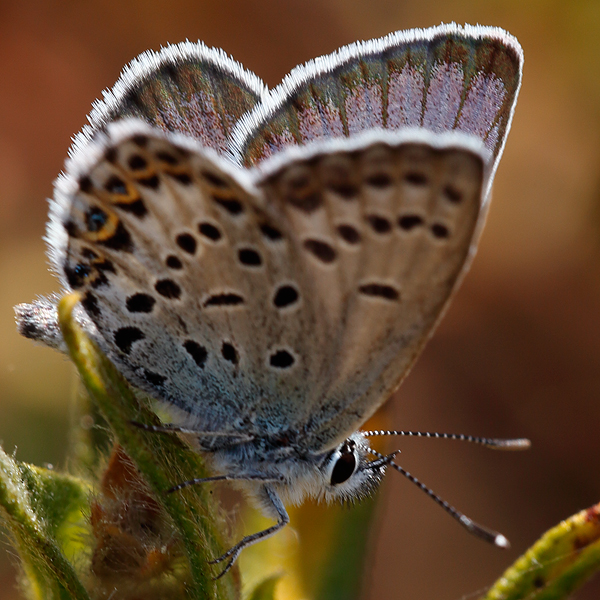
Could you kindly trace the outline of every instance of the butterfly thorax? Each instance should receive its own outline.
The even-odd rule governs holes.
[[[257,437],[249,441],[233,443],[206,453],[212,469],[217,473],[235,479],[244,492],[259,498],[262,486],[267,482],[279,495],[285,504],[300,504],[307,496],[318,500],[352,502],[368,496],[377,488],[386,466],[369,460],[369,445],[364,435],[357,431],[333,449],[317,452],[305,450],[296,442],[297,432],[288,435]]]

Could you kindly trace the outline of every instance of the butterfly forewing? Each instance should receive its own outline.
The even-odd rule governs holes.
[[[313,385],[303,407],[298,408],[298,425],[309,422],[307,444],[315,448],[333,444],[356,429],[384,401],[403,378],[440,315],[467,260],[481,206],[485,173],[483,157],[463,147],[436,148],[434,135],[432,145],[404,142],[397,146],[378,143],[353,152],[333,152],[293,161],[263,183],[268,203],[280,207],[291,236],[294,251],[300,258],[299,280],[304,293],[317,308],[327,334],[326,343],[317,349],[327,366],[325,377],[313,378]],[[315,351],[314,340],[307,334],[298,353],[302,358]]]
[[[255,106],[267,90],[257,76],[245,69],[219,49],[210,48],[201,43],[184,42],[176,45],[170,45],[158,52],[148,51],[137,58],[125,68],[120,78],[112,89],[105,93],[103,101],[97,102],[90,116],[91,130],[104,127],[107,123],[126,118],[138,118],[165,131],[181,133],[195,138],[205,146],[224,153],[230,142],[231,132],[240,117]]]
[[[481,139],[496,158],[501,150],[520,83],[522,57],[518,43],[504,32],[493,28],[447,25],[425,31],[396,32],[387,37],[342,48],[331,55],[318,58],[292,71],[280,86],[240,124],[235,136],[235,145],[242,164],[253,165],[291,145],[304,145],[316,139],[346,137],[371,129],[397,130],[408,127],[421,127],[433,132],[456,130],[472,134]]]

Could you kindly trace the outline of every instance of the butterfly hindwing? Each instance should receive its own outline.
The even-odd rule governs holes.
[[[64,255],[55,253],[66,287],[83,293],[83,306],[99,332],[99,344],[136,386],[183,409],[206,430],[226,431],[270,427],[279,429],[297,416],[299,403],[310,396],[310,389],[323,366],[317,355],[300,356],[302,338],[308,330],[317,345],[325,344],[325,322],[297,280],[301,260],[292,252],[285,222],[263,205],[259,192],[232,168],[194,143],[157,132],[136,121],[113,125],[86,155],[90,161],[83,165],[74,160],[57,189],[50,234],[56,239],[61,230],[66,237]],[[289,398],[287,409],[280,399]]]

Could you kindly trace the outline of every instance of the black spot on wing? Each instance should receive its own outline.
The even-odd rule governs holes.
[[[177,157],[170,153],[165,151],[160,151],[156,153],[156,158],[161,161],[171,166],[175,166],[179,164],[179,161]]]
[[[96,296],[89,291],[82,297],[81,303],[88,314],[93,317],[98,317],[101,313]]]
[[[277,290],[274,297],[273,302],[274,306],[278,308],[285,308],[297,302],[299,298],[299,294],[296,288],[290,285],[281,285]]]
[[[63,225],[69,237],[74,238],[80,237],[79,236],[79,230],[75,222],[71,220],[66,221],[68,222],[63,223]]]
[[[218,188],[224,188],[228,187],[228,183],[223,179],[219,176],[215,174],[208,171],[203,171],[199,174],[211,185]]]
[[[195,341],[193,340],[186,340],[183,345],[185,349],[194,361],[198,367],[203,368],[206,362],[208,355],[207,349]]]
[[[116,203],[115,206],[124,211],[130,213],[139,218],[146,216],[149,213],[142,199],[138,197],[138,199],[132,202],[126,202]]]
[[[102,271],[97,270],[91,278],[90,280],[90,284],[93,289],[97,289],[98,288],[109,284],[108,278],[104,274]]]
[[[327,184],[327,189],[328,189],[338,195],[345,200],[351,200],[357,197],[359,193],[359,188],[355,185],[348,183],[332,183]]]
[[[162,279],[157,281],[155,285],[155,290],[162,296],[169,299],[178,299],[181,295],[181,289],[179,285],[174,281],[170,279]]]
[[[424,220],[421,216],[412,214],[407,214],[399,217],[398,222],[399,227],[405,231],[409,231],[424,224]]]
[[[216,294],[209,297],[204,303],[204,307],[219,306],[236,306],[244,303],[244,298],[238,294],[232,293],[223,293],[221,294]]]
[[[126,298],[126,306],[128,311],[132,313],[149,313],[153,310],[156,300],[150,295],[143,293],[137,293]]]
[[[109,272],[114,273],[116,272],[113,264],[110,260],[106,259],[103,260],[94,262],[94,267],[100,271],[105,272]]]
[[[216,195],[213,195],[212,198],[215,203],[222,207],[226,211],[233,216],[237,216],[243,212],[243,205],[239,200],[230,198],[222,198]]]
[[[148,164],[145,158],[138,154],[133,154],[128,158],[127,163],[131,170],[136,171],[144,170],[147,168]]]
[[[370,186],[381,189],[391,186],[393,182],[392,176],[387,173],[381,172],[371,174],[365,178],[365,183]]]
[[[210,223],[206,222],[201,222],[198,226],[199,233],[206,238],[214,242],[215,242],[221,239],[222,235],[221,231],[214,225]]]
[[[94,233],[101,231],[106,224],[108,220],[108,216],[106,212],[102,209],[98,207],[90,207],[86,212],[84,217],[86,226],[88,231]]]
[[[115,331],[113,338],[116,345],[123,353],[127,354],[131,353],[131,349],[134,342],[144,339],[145,337],[144,333],[137,327],[124,327]]]
[[[391,285],[378,283],[367,283],[359,286],[359,292],[367,296],[376,297],[391,301],[395,301],[399,299],[400,295],[399,291]]]
[[[286,350],[278,350],[272,354],[269,358],[269,362],[271,366],[282,369],[289,368],[296,362],[292,354]]]
[[[304,248],[307,250],[322,262],[328,264],[334,262],[337,256],[335,249],[328,243],[324,241],[315,239],[306,239],[303,243]]]
[[[290,178],[285,183],[286,192],[283,192],[288,203],[300,210],[309,214],[313,212],[322,206],[323,202],[321,195],[309,173],[303,170]]]
[[[98,254],[93,250],[90,248],[82,248],[81,252],[83,257],[89,260],[95,260],[99,258]]]
[[[148,177],[136,178],[136,182],[142,186],[153,190],[157,190],[160,186],[160,178],[155,174]]]
[[[316,191],[315,191],[303,196],[297,195],[294,196],[290,195],[286,198],[290,204],[296,208],[306,213],[310,214],[322,206],[323,202],[321,195]]]
[[[259,227],[262,233],[268,240],[275,241],[281,240],[283,236],[281,232],[276,228],[266,223],[262,223]]]
[[[353,225],[342,224],[337,227],[337,231],[341,238],[347,243],[353,245],[360,243],[361,239],[360,233]]]
[[[365,216],[367,221],[375,233],[382,234],[389,233],[393,227],[390,222],[387,218],[374,214]]]
[[[105,190],[113,194],[122,195],[126,195],[128,192],[127,187],[124,181],[120,177],[113,175],[105,182],[104,186]]]
[[[144,377],[152,386],[159,387],[163,386],[167,378],[160,374],[150,370],[143,369]]]
[[[195,254],[197,246],[196,240],[191,234],[187,233],[184,233],[177,235],[176,240],[177,245],[183,250],[187,253],[191,255]]]
[[[177,256],[173,255],[169,255],[166,259],[165,264],[170,268],[175,270],[179,270],[183,268],[183,265],[181,261]]]
[[[450,233],[448,228],[444,225],[437,223],[431,224],[431,231],[434,236],[439,239],[443,239],[448,238]]]
[[[448,185],[443,188],[442,193],[450,202],[454,203],[458,203],[463,199],[463,194],[460,190],[455,187],[451,185]]]
[[[134,246],[130,234],[124,226],[122,222],[119,221],[115,233],[110,237],[104,240],[99,240],[98,243],[114,250],[128,252],[133,252]]]
[[[262,263],[262,259],[260,255],[256,250],[249,248],[243,248],[238,251],[238,258],[241,264],[247,266],[254,267],[259,267]]]
[[[91,272],[91,268],[87,265],[79,263],[74,268],[65,263],[64,272],[70,287],[75,290],[83,286],[87,278]]]
[[[415,186],[424,186],[429,183],[429,179],[426,174],[418,171],[412,171],[404,174],[404,178],[405,182]]]
[[[193,180],[189,174],[185,172],[177,172],[165,171],[168,175],[180,183],[186,186],[191,184]]]
[[[223,342],[221,351],[224,359],[234,364],[238,364],[239,360],[239,355],[237,351],[233,345],[227,342]]]
[[[93,187],[92,179],[88,176],[84,176],[79,179],[78,184],[80,191],[84,193],[90,193]]]
[[[140,148],[144,148],[148,145],[148,140],[147,136],[139,134],[135,135],[131,138],[134,144],[135,144]]]

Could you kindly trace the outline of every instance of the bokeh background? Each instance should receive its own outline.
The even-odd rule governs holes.
[[[571,514],[600,500],[597,458],[600,454],[600,3],[595,0],[560,1],[556,0],[255,0],[247,3],[239,0],[95,0],[1,0],[0,5],[0,440],[22,460],[69,467],[65,456],[70,398],[75,379],[70,364],[59,355],[17,336],[11,306],[57,289],[47,269],[42,238],[53,180],[62,167],[71,136],[83,126],[92,101],[116,80],[123,65],[142,51],[188,38],[221,47],[273,86],[296,64],[358,39],[381,36],[399,28],[424,27],[450,21],[501,26],[518,37],[526,54],[524,81],[512,129],[496,179],[493,204],[477,258],[444,321],[390,407],[390,422],[398,428],[456,431],[495,436],[528,436],[535,444],[527,454],[499,453],[449,442],[398,440],[403,465],[468,515],[507,534],[514,546],[508,552],[499,551],[469,536],[428,499],[397,474],[390,474],[385,484],[373,546],[366,598],[476,599],[526,547],[545,530]],[[0,548],[0,600],[16,598],[14,559],[5,539]],[[578,593],[579,600],[600,598],[600,579]]]

